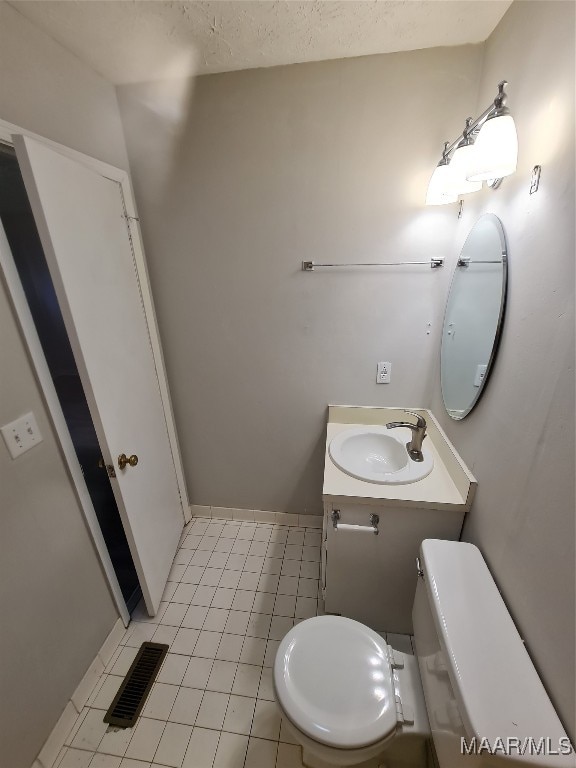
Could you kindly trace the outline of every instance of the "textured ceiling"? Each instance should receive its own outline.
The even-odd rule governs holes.
[[[120,84],[183,76],[410,50],[482,42],[488,37],[513,0],[307,0],[231,0],[174,2],[169,0],[11,0],[13,7],[113,83]]]

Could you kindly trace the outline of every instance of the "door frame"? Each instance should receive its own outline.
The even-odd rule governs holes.
[[[60,443],[81,508],[115,602],[125,626],[130,619],[90,497],[81,470],[22,286],[3,228],[0,223],[0,264],[30,355],[53,425]],[[61,154],[120,184],[124,201],[127,224],[127,232],[131,240],[134,259],[150,341],[181,503],[184,524],[191,519],[189,503],[162,351],[135,201],[129,176],[127,172],[0,119],[0,142],[13,146],[12,134],[21,134],[41,142]]]

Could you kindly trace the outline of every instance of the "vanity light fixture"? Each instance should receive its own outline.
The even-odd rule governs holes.
[[[517,164],[518,142],[514,121],[505,103],[508,95],[503,91],[508,82],[504,80],[498,84],[498,93],[492,104],[476,119],[468,118],[463,133],[450,144],[446,141],[441,159],[430,180],[426,201],[427,206],[455,202],[458,195],[480,190],[483,181],[490,181],[490,186],[497,188],[495,181],[514,172]]]

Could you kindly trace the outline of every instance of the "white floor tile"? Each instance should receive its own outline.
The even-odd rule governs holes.
[[[244,637],[242,636],[227,634],[223,634],[218,650],[215,658],[227,661],[238,662],[240,659]]]
[[[161,683],[155,683],[152,687],[142,711],[142,716],[163,720],[167,720],[169,716],[179,689],[178,686]]]
[[[302,560],[307,561],[320,562],[320,546],[304,546],[302,550]]]
[[[279,579],[278,590],[278,594],[296,595],[298,590],[298,582],[299,580],[297,576],[281,575]],[[291,561],[296,563],[299,565],[298,561]]]
[[[235,589],[223,588],[218,587],[212,600],[211,607],[225,609],[230,609],[235,595]]]
[[[236,590],[236,592],[231,607],[233,610],[244,611],[251,611],[255,596],[255,591],[245,590]]]
[[[194,596],[191,601],[191,605],[210,606],[216,592],[216,587],[198,586],[195,592]]]
[[[196,725],[200,727],[206,727],[221,730],[225,716],[229,698],[229,695],[210,691],[205,691],[199,711],[196,720]]]
[[[277,742],[251,737],[249,741],[247,753],[244,765],[244,768],[275,768],[277,751],[278,746]]]
[[[304,619],[314,617],[317,611],[317,600],[314,598],[302,597],[298,597],[296,601],[295,612],[295,617]]]
[[[274,702],[275,698],[273,687],[273,670],[269,667],[263,667],[258,690],[257,698]]]
[[[239,571],[231,570],[226,568],[224,570],[218,586],[220,588],[235,589],[237,588],[243,572]]]
[[[312,597],[316,598],[318,593],[318,580],[305,578],[300,578],[298,582],[298,590],[297,595],[300,597]]]
[[[165,659],[156,679],[158,683],[164,683],[172,685],[181,685],[183,679],[190,659],[189,656],[167,653]]]
[[[252,556],[258,556],[263,557],[267,555],[268,542],[256,540],[252,540],[249,550],[248,554]]]
[[[283,743],[279,743],[277,757],[276,768],[303,768],[301,747]]]
[[[306,531],[304,538],[304,546],[310,546],[319,547],[321,544],[321,533],[313,531]]]
[[[272,619],[269,634],[270,639],[278,641],[282,640],[287,632],[293,627],[293,619],[288,617],[280,616],[273,616]]]
[[[254,592],[258,589],[258,585],[260,578],[260,574],[256,572],[243,571],[238,581],[237,588],[241,590],[249,590]]]
[[[219,660],[215,660],[211,672],[209,679],[206,685],[207,690],[224,693],[231,693],[238,666],[237,662],[231,662]]]
[[[273,667],[277,651],[281,641],[269,639],[267,642],[266,651],[264,659],[264,666],[269,667]]]
[[[222,633],[202,630],[194,648],[194,656],[213,659],[215,656],[222,638]]]
[[[120,756],[113,756],[109,754],[96,754],[92,760],[90,764],[90,768],[120,768],[123,758]]]
[[[198,550],[203,551],[213,551],[215,547],[218,540],[218,536],[205,535],[201,540],[198,546]]]
[[[277,575],[280,574],[283,561],[282,558],[273,558],[267,556],[264,561],[262,569],[262,573],[268,573]]]
[[[188,604],[190,604],[196,590],[196,585],[184,583],[180,583],[177,587],[171,599],[173,603],[174,602],[178,602]]]
[[[191,550],[187,548],[183,549],[181,548],[177,553],[174,559],[174,564],[184,565],[188,566],[193,553]]]
[[[249,619],[246,631],[246,635],[252,637],[267,638],[269,632],[272,615],[267,614],[251,613]]]
[[[246,554],[230,554],[226,562],[226,568],[231,570],[235,570],[242,571],[246,560]]]
[[[223,633],[229,614],[229,610],[211,607],[208,610],[202,628],[206,631]]]
[[[154,762],[162,765],[171,766],[175,768],[181,768],[191,735],[193,730],[191,726],[169,722],[167,723],[154,758]]]
[[[111,675],[105,675],[101,685],[96,688],[95,691],[88,701],[89,706],[96,709],[107,710],[111,704],[119,688],[123,681],[123,677]]]
[[[119,654],[114,658],[113,656],[113,662],[109,671],[111,674],[125,676],[127,673],[139,649],[125,646],[119,649]]]
[[[223,568],[207,567],[204,572],[200,581],[200,586],[210,586],[217,587],[223,574]]]
[[[319,563],[308,561],[302,561],[300,564],[300,577],[304,578],[319,579],[320,572],[319,569]]]
[[[280,712],[275,702],[258,699],[256,703],[251,731],[251,736],[277,741],[279,737],[280,725]]]
[[[213,552],[208,562],[208,566],[214,568],[218,568],[223,569],[226,567],[227,561],[229,557],[228,553],[217,552]]]
[[[250,734],[256,699],[231,694],[223,725],[223,730],[228,732],[246,735]]]
[[[232,689],[233,694],[255,698],[257,696],[262,668],[258,666],[241,663],[239,662]]]
[[[282,562],[281,575],[284,576],[298,577],[300,573],[301,560],[289,559],[285,558]]]
[[[192,733],[183,764],[183,768],[212,768],[217,749],[220,736],[220,732],[218,731],[194,727]]]
[[[279,576],[277,575],[266,573],[262,573],[257,580],[257,585],[253,588],[260,591],[265,592],[276,593],[278,589],[279,580]],[[253,574],[253,576],[258,576],[257,574]]]
[[[185,570],[186,570],[186,566],[177,564],[173,565],[169,574],[169,580],[174,581],[180,581]]]
[[[167,644],[170,646],[173,642],[178,632],[178,627],[174,627],[165,625],[157,625],[157,629],[152,638],[154,642],[159,643]]]
[[[305,534],[304,530],[293,529],[288,532],[286,543],[289,545],[304,545],[304,538]]]
[[[117,762],[119,766],[122,756],[124,756],[133,733],[133,729],[115,728],[109,728],[102,739],[98,748],[98,752],[119,757]],[[106,768],[103,760],[99,760],[101,765]],[[90,764],[90,768],[93,768],[95,761]]]
[[[143,642],[150,641],[156,629],[156,624],[138,622],[131,622],[127,630],[122,644],[130,647],[139,648]]]
[[[280,735],[279,739],[281,742],[298,745],[298,743],[293,736],[286,722],[285,718],[282,717],[281,720],[280,731]]]
[[[170,603],[164,612],[160,624],[179,627],[183,619],[187,609],[187,605],[180,603]]]
[[[204,551],[196,550],[190,561],[189,569],[193,566],[206,567],[210,559],[212,553],[208,551]]]
[[[261,666],[264,662],[267,641],[263,638],[249,637],[247,636],[242,638],[244,640],[242,650],[240,656],[240,660],[242,663]]]
[[[245,635],[250,617],[250,612],[245,611],[230,610],[228,618],[225,627],[225,632],[231,634]]]
[[[64,753],[62,760],[58,764],[58,768],[87,768],[92,760],[94,753],[92,752],[85,751],[72,748],[67,748]]]
[[[147,761],[142,761],[124,757],[120,764],[120,768],[151,768],[151,763]]]
[[[248,555],[250,549],[251,543],[252,543],[250,539],[236,539],[233,544],[230,551],[232,555],[233,554]]]
[[[126,752],[126,757],[151,762],[153,758],[161,738],[165,725],[164,721],[149,719],[140,717],[136,725],[133,735]]]
[[[248,737],[224,732],[221,734],[215,759],[213,764],[214,768],[243,768],[248,744]]]
[[[107,729],[107,724],[103,722],[103,714],[101,710],[91,709],[87,711],[78,730],[75,734],[69,746],[79,749],[96,751]]]
[[[220,552],[226,552],[230,553],[232,549],[234,543],[234,539],[220,537],[213,551]]]
[[[189,662],[187,669],[182,682],[183,686],[200,689],[204,689],[209,678],[214,660],[196,657],[192,657]]]
[[[192,655],[200,633],[197,629],[179,628],[169,650],[174,653],[188,655]]]
[[[292,595],[277,594],[273,612],[274,616],[294,617],[296,601],[296,597]]]
[[[285,544],[280,542],[271,542],[268,546],[266,556],[268,558],[283,558],[285,550]]]
[[[197,715],[201,705],[204,693],[202,690],[182,687],[178,691],[176,698],[169,717],[169,721],[192,726],[195,724]]]
[[[187,610],[181,625],[184,628],[188,628],[201,630],[209,610],[208,606],[199,606],[189,605],[191,606],[186,606]]]
[[[251,609],[253,613],[272,614],[275,600],[275,595],[271,593],[257,591],[255,595],[253,604]]]
[[[202,578],[206,569],[205,565],[200,565],[193,562],[196,555],[191,558],[191,563],[186,569],[180,582],[194,585],[198,585]],[[198,559],[207,559],[204,557],[200,558],[200,552]]]

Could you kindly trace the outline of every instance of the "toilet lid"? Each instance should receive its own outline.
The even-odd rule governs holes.
[[[293,724],[311,738],[326,745],[344,749],[360,748],[380,741],[394,731],[397,721],[392,673],[387,655],[386,642],[377,633],[360,623],[343,617],[323,616],[303,621],[288,632],[280,644],[274,664],[274,684],[279,703]]]

